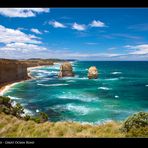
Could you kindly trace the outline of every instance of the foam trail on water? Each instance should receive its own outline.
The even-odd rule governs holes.
[[[39,111],[39,109],[36,109],[37,114]]]
[[[41,70],[35,69],[30,71],[37,72],[46,74],[50,74],[50,72],[46,70]]]
[[[95,111],[100,110],[96,108],[91,108],[81,105],[77,105],[70,103],[72,104],[61,105],[57,105],[51,108],[56,109],[61,110],[59,109],[64,110],[68,110],[68,111],[76,113],[76,114],[85,115]]]
[[[94,97],[81,94],[77,94],[73,95],[73,93],[65,93],[61,95],[56,96],[60,99],[64,99],[75,100],[79,100],[85,102],[93,102],[96,101],[94,102],[98,101],[96,102],[100,101],[98,97]]]
[[[22,98],[10,96],[7,96],[13,100],[18,100],[22,99]]]
[[[105,87],[100,87],[97,89],[106,90],[111,90],[111,88]]]
[[[69,82],[76,82],[73,80],[68,80],[70,81],[66,81]]]
[[[122,74],[122,72],[114,72],[110,73],[115,75],[118,74]]]
[[[111,78],[107,79],[104,79],[110,81],[115,81],[120,79],[118,78]]]
[[[43,86],[47,86],[45,87],[50,86],[59,86],[70,85],[68,84],[42,84],[38,83],[37,85]]]
[[[33,112],[27,109],[24,109],[24,115],[27,115],[25,114],[30,115],[32,116],[33,114]]]

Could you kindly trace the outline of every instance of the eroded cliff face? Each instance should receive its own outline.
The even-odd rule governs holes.
[[[31,60],[14,60],[4,59],[0,59],[0,87],[8,83],[14,82],[22,80],[25,80],[29,78],[27,71],[27,67],[31,67],[47,65],[53,65],[54,63],[55,62],[59,60],[53,60],[55,61],[48,59],[50,60],[46,59],[39,59],[35,60],[37,59]]]
[[[27,65],[15,60],[0,60],[0,85],[2,85],[6,83],[10,83],[15,81],[24,80],[29,78],[27,72]]]

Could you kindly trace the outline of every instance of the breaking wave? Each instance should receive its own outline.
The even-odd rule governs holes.
[[[114,72],[110,73],[115,75],[118,74],[122,74],[122,72]]]
[[[97,89],[106,90],[111,90],[111,88],[105,87],[100,87]]]
[[[70,85],[68,84],[42,84],[38,83],[37,85],[43,86],[47,86],[45,87],[50,86],[59,86]]]

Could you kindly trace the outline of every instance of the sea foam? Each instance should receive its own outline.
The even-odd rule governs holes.
[[[93,102],[100,101],[98,97],[94,97],[80,94],[75,94],[75,95],[72,93],[67,93],[69,92],[63,94],[61,95],[56,96],[60,99],[64,99],[75,100],[79,100],[85,102]]]
[[[76,82],[73,80],[69,80],[66,82]]]
[[[68,84],[42,84],[38,83],[37,85],[49,87],[47,86],[59,86],[70,85]]]
[[[40,73],[49,74],[50,74],[50,72],[46,70],[45,70],[33,69],[35,70],[31,70],[31,71]]]
[[[115,81],[120,79],[118,78],[107,78],[109,79],[104,79],[110,81]]]
[[[111,88],[105,87],[98,87],[98,89],[105,90],[111,90]]]
[[[13,100],[18,100],[22,99],[22,98],[10,96],[7,96]]]
[[[119,96],[115,95],[115,98],[119,98]]]
[[[110,73],[115,75],[118,74],[122,74],[122,72],[114,72]]]
[[[32,111],[27,109],[24,109],[24,115],[26,115],[26,114],[31,116],[34,115]]]
[[[76,114],[85,115],[98,110],[100,109],[96,108],[91,108],[81,105],[77,105],[71,103],[64,105],[57,105],[51,108],[61,110],[65,110],[76,113]]]

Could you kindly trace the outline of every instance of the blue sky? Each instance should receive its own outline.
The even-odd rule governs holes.
[[[67,59],[90,60],[148,60],[148,8],[0,8],[0,58],[11,58],[15,59],[32,58],[58,58]]]

